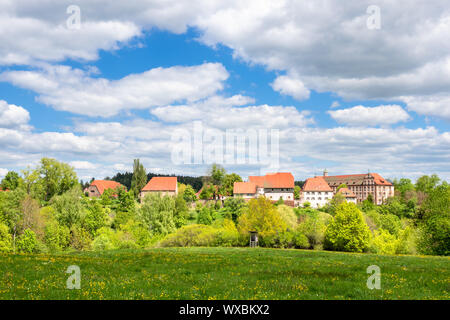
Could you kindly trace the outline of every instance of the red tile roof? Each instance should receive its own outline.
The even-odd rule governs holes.
[[[272,188],[294,188],[294,178],[292,174],[287,172],[283,172],[279,173],[269,173],[264,176],[249,176],[249,182],[253,182],[257,187]]]
[[[236,194],[255,194],[256,192],[256,184],[253,182],[235,182],[233,188],[233,193]]]
[[[338,190],[338,193],[340,193],[346,197],[347,198],[356,198],[356,196],[350,189],[346,188],[342,188]]]
[[[153,177],[142,190],[143,191],[173,191],[175,192],[177,188],[177,177]]]
[[[94,180],[91,184],[91,186],[96,186],[98,190],[101,195],[103,194],[105,190],[110,189],[114,190],[119,187],[121,187],[125,188],[123,185],[115,181],[103,180]]]
[[[393,186],[391,185],[393,184],[386,180],[378,174],[376,173],[370,173],[366,174],[356,174],[346,175],[328,176],[324,176],[324,178],[328,183],[334,185],[332,186],[336,186],[342,183],[346,183],[348,185],[359,185],[363,183],[364,179],[367,175],[371,175],[374,179],[374,183],[377,185]]]
[[[305,191],[318,191],[331,192],[333,191],[323,177],[320,176],[312,178],[308,178],[305,183],[302,190]]]

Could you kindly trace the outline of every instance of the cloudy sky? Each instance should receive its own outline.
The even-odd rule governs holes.
[[[360,1],[348,2],[323,0],[295,1],[136,0],[115,2],[103,0],[0,0],[0,178],[10,170],[19,170],[36,165],[42,156],[54,157],[75,167],[80,179],[101,178],[131,169],[133,158],[140,158],[149,172],[202,175],[208,164],[180,164],[173,161],[174,132],[192,132],[196,123],[213,132],[224,133],[228,130],[279,130],[279,171],[291,171],[298,180],[318,174],[326,167],[331,174],[378,172],[387,178],[406,177],[414,179],[419,175],[436,173],[445,179],[450,180],[450,8],[447,0],[421,1]],[[228,163],[225,168],[245,176],[262,172],[261,163]],[[77,25],[77,7],[80,11],[80,19]]]

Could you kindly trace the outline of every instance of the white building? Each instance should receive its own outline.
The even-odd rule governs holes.
[[[302,190],[300,202],[300,205],[304,206],[304,203],[309,202],[313,208],[318,208],[322,207],[330,201],[333,197],[333,191],[324,178],[319,176],[320,177],[308,178],[305,183]]]

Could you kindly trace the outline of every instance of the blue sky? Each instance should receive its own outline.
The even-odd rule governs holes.
[[[421,4],[422,10],[411,11],[384,1],[380,3],[382,24],[379,30],[368,30],[366,24],[368,3],[348,5],[341,10],[331,10],[339,4],[335,1],[325,1],[329,10],[313,5],[305,7],[292,1],[270,2],[211,2],[205,7],[202,1],[180,2],[181,11],[157,1],[111,6],[109,11],[101,10],[101,2],[77,1],[81,14],[80,29],[68,30],[66,8],[69,2],[48,1],[40,5],[6,1],[0,8],[11,31],[0,34],[0,109],[0,178],[9,170],[19,170],[36,165],[41,157],[50,156],[73,165],[81,179],[100,178],[131,169],[133,158],[140,157],[148,171],[198,175],[204,174],[209,164],[181,164],[173,162],[174,134],[178,130],[191,134],[195,122],[201,122],[204,128],[223,134],[228,130],[278,130],[280,135],[277,167],[269,167],[264,163],[223,163],[226,169],[244,176],[272,171],[291,171],[298,180],[318,174],[326,167],[332,174],[346,174],[374,171],[388,178],[403,177],[415,178],[421,175],[436,173],[445,179],[450,178],[450,85],[450,49],[439,40],[439,33],[450,31],[449,12],[444,1],[434,8]],[[412,51],[418,43],[424,47],[423,51]],[[159,10],[163,7],[164,20]]]

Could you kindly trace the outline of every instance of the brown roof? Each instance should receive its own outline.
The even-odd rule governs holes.
[[[356,198],[356,196],[350,189],[346,188],[342,188],[338,190],[338,193],[340,193],[346,197],[347,198]]]
[[[233,188],[233,193],[236,194],[255,194],[256,192],[256,184],[253,182],[235,182]]]
[[[294,178],[292,174],[287,172],[282,172],[278,173],[269,173],[264,176],[249,176],[249,182],[253,182],[257,187],[272,188],[294,188]]]
[[[94,180],[91,184],[91,186],[96,186],[98,190],[101,195],[103,194],[105,190],[110,189],[114,190],[119,187],[121,187],[125,188],[123,185],[115,181],[103,180]]]
[[[308,178],[305,183],[302,190],[305,191],[317,191],[332,192],[331,188],[328,184],[323,177],[320,176],[312,178]]]
[[[380,185],[391,186],[392,184],[388,181],[383,178],[377,173],[368,173],[366,174],[356,174],[348,175],[326,176],[323,177],[327,182],[330,186],[338,186],[344,183],[348,186],[362,185],[365,178],[368,177],[373,178],[375,184]]]
[[[143,191],[176,191],[177,185],[177,177],[153,177],[142,190]]]

